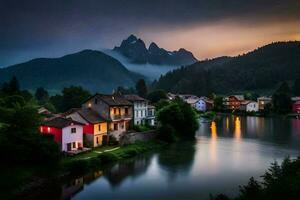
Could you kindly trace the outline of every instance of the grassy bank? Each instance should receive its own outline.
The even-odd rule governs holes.
[[[69,158],[62,159],[62,167],[63,171],[73,173],[82,173],[99,168],[99,167],[116,161],[133,157],[139,154],[153,150],[158,150],[162,148],[162,147],[167,144],[159,141],[153,140],[154,141],[142,142],[138,142],[134,144],[127,145],[119,147],[108,148],[102,151],[97,150],[97,152],[93,151],[88,153]]]
[[[70,174],[81,174],[101,168],[120,160],[134,157],[142,153],[159,150],[163,148],[167,144],[163,142],[155,140],[145,142],[137,142],[137,143],[124,146],[106,146],[93,149],[92,151],[71,157],[63,157],[58,166],[41,166],[37,168],[22,166],[13,168],[1,166],[0,176],[3,181],[0,185],[0,199],[8,199],[14,195],[20,196],[24,193],[31,191],[35,188],[51,179],[55,180]]]

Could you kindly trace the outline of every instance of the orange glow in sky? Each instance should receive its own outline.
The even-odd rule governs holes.
[[[226,21],[208,24],[192,25],[189,27],[179,27],[167,29],[162,31],[159,26],[160,31],[155,31],[155,26],[150,30],[143,30],[141,35],[146,38],[148,44],[152,41],[154,41],[164,48],[171,50],[175,50],[182,47],[193,52],[193,53],[197,58],[202,60],[208,58],[212,58],[222,56],[233,56],[249,52],[261,46],[277,41],[300,40],[300,22],[272,22],[263,24],[249,25],[242,24],[241,22],[235,23],[227,20]]]

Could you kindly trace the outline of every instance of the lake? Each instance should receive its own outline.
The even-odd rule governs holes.
[[[246,184],[251,176],[258,178],[262,175],[272,162],[276,160],[279,162],[286,156],[297,157],[300,153],[300,120],[293,119],[250,117],[241,117],[230,115],[224,115],[211,122],[202,122],[199,120],[200,127],[196,134],[196,142],[179,142],[166,148],[160,152],[145,154],[129,160],[119,162],[101,171],[97,171],[93,173],[68,181],[62,184],[59,194],[62,199],[69,199],[80,200],[87,199],[91,200],[96,199],[154,199],[158,200],[175,199],[209,199],[210,194],[224,193],[231,196],[237,194],[239,185]]]

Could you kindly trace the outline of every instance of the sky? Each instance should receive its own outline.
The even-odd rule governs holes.
[[[86,49],[108,49],[120,44],[122,40],[133,34],[141,38],[148,44],[153,41],[165,49],[172,50],[183,48],[191,51],[199,60],[227,55],[231,56],[241,54],[275,41],[300,40],[300,0],[154,0],[150,1],[136,0],[26,0],[0,0],[0,68],[39,57],[56,57]]]

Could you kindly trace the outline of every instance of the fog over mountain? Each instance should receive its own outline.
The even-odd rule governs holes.
[[[158,78],[162,75],[163,75],[172,70],[179,68],[181,66],[167,65],[156,65],[147,63],[145,64],[137,64],[131,63],[129,59],[117,52],[109,49],[103,49],[105,50],[101,50],[106,54],[109,55],[114,58],[121,62],[129,71],[135,72],[144,76],[150,81],[154,81],[153,80]]]

